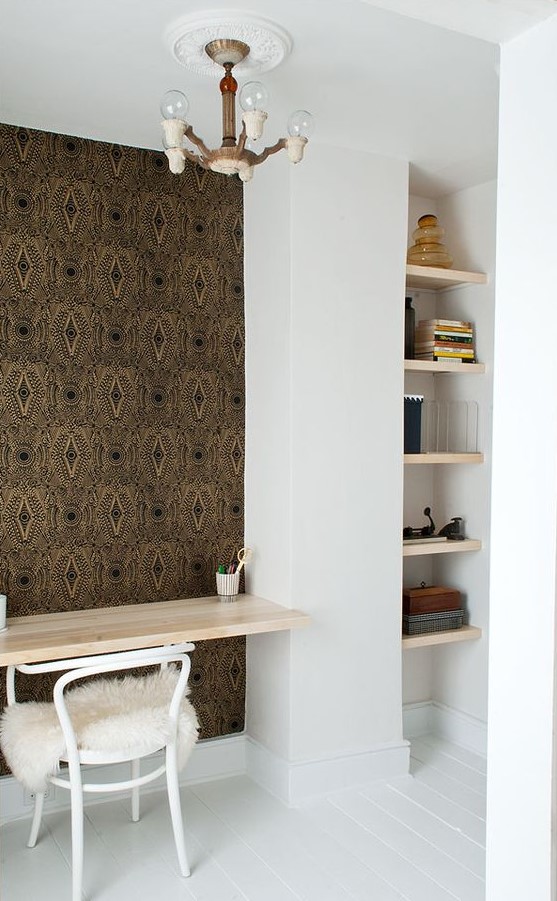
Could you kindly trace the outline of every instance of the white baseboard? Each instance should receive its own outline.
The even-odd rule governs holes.
[[[246,772],[246,735],[240,735],[202,741],[195,746],[187,765],[180,777],[180,784],[185,785],[225,778]],[[0,777],[0,802],[1,824],[13,819],[32,816],[33,802],[31,797],[13,776]],[[125,764],[117,764],[109,766],[87,768],[87,781],[118,781],[129,777],[129,766]],[[69,808],[70,804],[69,793],[66,789],[50,786],[45,805],[45,813],[51,810]],[[121,795],[107,792],[84,795],[86,804],[112,799]],[[165,784],[163,776],[141,789],[143,793],[161,789]],[[163,758],[161,753],[151,756],[149,767],[143,764],[146,772],[150,769],[155,769],[158,764],[157,758]]]
[[[247,774],[286,804],[292,806],[314,797],[381,779],[389,779],[409,774],[409,745],[407,741],[388,743],[379,746],[370,751],[333,758],[299,762],[289,762],[273,753],[247,735],[246,752]]]
[[[290,762],[276,755],[247,735],[232,736],[198,742],[180,780],[184,785],[224,778],[245,773],[288,805],[294,805],[310,798],[379,779],[391,779],[408,773],[409,747],[408,740],[431,732],[485,756],[487,748],[487,724],[481,720],[437,702],[430,701],[405,705],[403,709],[404,742],[381,745],[368,752],[312,761]],[[12,819],[32,816],[32,800],[13,776],[0,777],[0,824]],[[95,781],[96,771],[98,779],[116,780],[126,778],[123,765],[108,767],[91,767],[88,771],[88,781]],[[51,787],[44,811],[69,808],[69,792]],[[110,793],[86,795],[86,803],[94,803],[116,797]],[[158,790],[164,785],[164,777],[142,790]]]
[[[405,739],[410,740],[432,732],[433,730],[433,702],[429,701],[407,704],[403,705],[403,732]]]
[[[447,740],[468,748],[483,756],[487,755],[487,723],[468,714],[435,701],[403,705],[403,717],[404,735],[406,739],[416,738],[427,733],[433,733]]]

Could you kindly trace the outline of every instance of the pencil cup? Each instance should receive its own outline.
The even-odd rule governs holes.
[[[238,571],[232,574],[222,574],[217,572],[216,575],[217,593],[221,602],[232,602],[236,601],[239,591],[240,572]]]
[[[4,631],[6,628],[7,596],[3,594],[0,594],[0,631]]]

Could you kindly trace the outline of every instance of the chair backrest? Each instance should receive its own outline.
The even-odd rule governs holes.
[[[136,668],[173,663],[180,664],[180,673],[169,706],[169,718],[172,730],[175,735],[181,703],[185,693],[191,665],[188,651],[194,649],[194,645],[187,643],[178,645],[101,655],[94,658],[76,658],[77,666],[58,678],[53,689],[53,699],[65,739],[68,764],[79,767],[79,753],[75,733],[65,701],[64,692],[67,686],[73,682],[103,673],[124,671]],[[62,667],[58,665],[72,663],[72,661],[52,661],[54,671],[59,671]],[[45,665],[37,663],[37,668]],[[28,667],[36,665],[24,665]]]
[[[165,746],[168,754],[181,755],[181,760],[189,749],[188,740],[197,738],[197,721],[192,706],[184,701],[191,662],[188,653],[196,647],[188,642],[182,644],[16,666],[18,671],[33,673],[53,671],[59,673],[54,689],[54,705],[50,705],[50,711],[40,709],[46,705],[20,704],[21,711],[13,710],[14,716],[9,719],[11,731],[6,733],[16,748],[28,741],[25,733],[29,726],[46,725],[48,732],[44,742],[37,738],[37,728],[34,733],[31,769],[39,770],[31,775],[38,785],[44,772],[44,779],[52,778],[56,760],[66,758],[77,780],[81,782],[80,763],[107,763],[137,759]],[[136,676],[128,671],[146,667],[166,670],[169,664],[175,664],[175,671]],[[9,707],[15,703],[15,666],[7,667],[11,698]],[[95,680],[96,676],[111,673],[128,674],[126,680]],[[78,680],[86,683],[74,692],[65,691]],[[11,715],[5,711],[2,736],[7,719]],[[24,768],[18,766],[22,774],[22,781],[26,783]],[[52,729],[57,717],[59,729]],[[79,752],[77,734],[83,750]],[[57,711],[54,719],[52,707]]]
[[[9,706],[16,703],[15,684],[15,671],[31,674],[89,669],[100,665],[109,667],[95,672],[108,672],[149,665],[164,664],[172,661],[168,654],[187,654],[195,649],[195,644],[187,642],[179,644],[103,654],[25,664],[9,665],[6,672],[7,700]],[[144,663],[147,656],[154,658],[150,664]],[[84,676],[84,672],[74,678],[80,678]],[[112,663],[118,664],[112,667]],[[124,665],[129,662],[129,666]]]

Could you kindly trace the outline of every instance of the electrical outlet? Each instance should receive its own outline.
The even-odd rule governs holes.
[[[24,788],[23,795],[23,802],[24,806],[29,807],[34,806],[35,800],[35,793],[31,792]],[[45,793],[45,805],[54,800],[55,792],[54,786],[50,784],[47,788],[47,790]]]

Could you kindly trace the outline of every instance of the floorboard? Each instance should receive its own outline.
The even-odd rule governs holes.
[[[482,882],[458,862],[450,858],[426,839],[393,816],[387,813],[371,800],[354,791],[350,791],[334,798],[333,802],[336,806],[384,844],[395,854],[438,886],[457,897],[463,896],[473,901],[481,901],[482,891]],[[435,896],[440,895],[436,889]],[[430,894],[434,896],[430,887]]]
[[[166,794],[157,792],[141,797],[141,821],[131,823],[128,798],[87,805],[84,825],[85,837],[84,897],[93,901],[159,901],[430,901],[480,901],[484,898],[485,844],[485,761],[479,755],[431,735],[412,742],[411,775],[384,783],[373,782],[358,789],[344,790],[294,808],[287,808],[244,775],[181,789],[187,845],[192,874],[187,880],[179,875]],[[70,895],[71,851],[69,812],[57,811],[46,815],[36,849],[26,848],[30,820],[10,821],[0,832],[0,896],[3,901],[57,901]]]
[[[429,746],[433,749],[441,752],[460,761],[464,764],[480,773],[487,774],[487,761],[485,756],[482,756],[468,749],[454,744],[436,736],[427,735],[420,737],[420,741]]]
[[[402,785],[398,783],[390,788],[393,792],[397,792],[413,801],[425,811],[438,818],[444,826],[462,834],[478,845],[485,852],[485,821],[480,817],[473,814],[416,778],[408,780],[406,784]]]
[[[462,783],[456,778],[447,775],[432,765],[411,756],[410,765],[410,771],[416,780],[428,786],[441,795],[481,819],[485,819],[485,798]]]
[[[485,798],[486,788],[486,776],[439,747],[434,747],[420,740],[414,740],[411,746],[411,754],[413,758],[433,767],[451,778],[455,779]]]
[[[364,796],[371,797],[375,804],[386,813],[393,817],[415,834],[421,836],[434,847],[436,847],[454,861],[465,867],[472,873],[483,879],[485,875],[485,850],[457,829],[447,829],[447,823],[431,812],[413,801],[409,797],[390,787],[381,794],[368,790],[363,792]]]
[[[225,785],[215,782],[193,787],[193,791],[252,847],[263,858],[270,864],[275,872],[280,872],[289,887],[307,901],[345,901],[351,897],[338,882],[324,869],[323,862],[316,860],[308,851],[301,837],[299,812],[281,806],[277,809],[277,803],[245,776],[227,780]]]
[[[401,896],[412,901],[449,901],[452,896],[439,885],[407,861],[375,835],[369,832],[359,823],[328,800],[318,803],[309,810],[309,814],[314,818],[315,826],[325,830],[334,837],[335,841],[342,846],[351,850],[363,864],[371,870],[385,883],[393,888]]]

